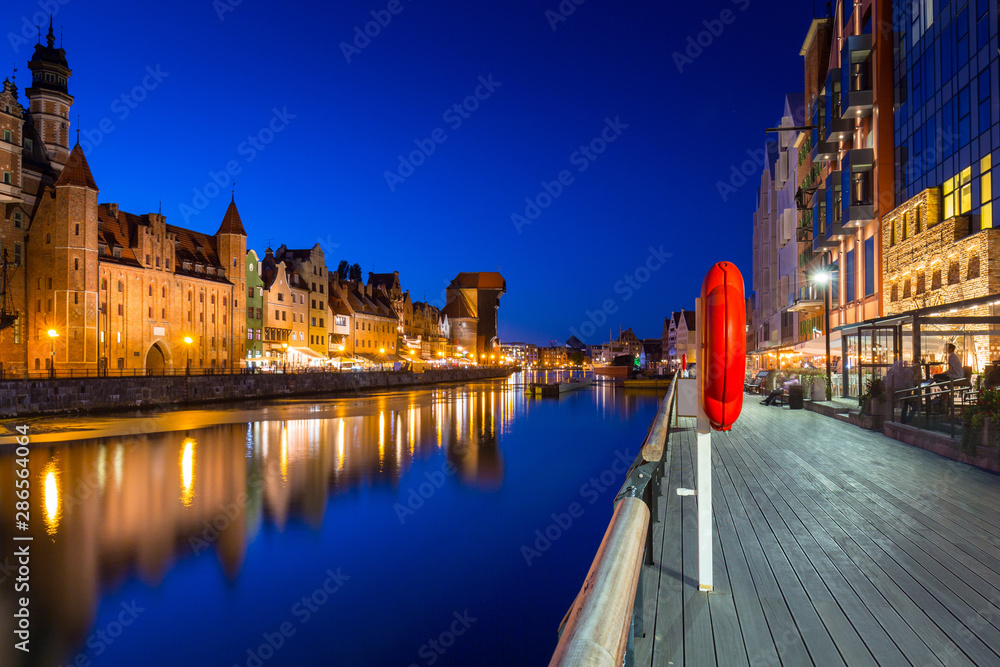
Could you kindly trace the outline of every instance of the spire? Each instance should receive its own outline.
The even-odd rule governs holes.
[[[99,190],[93,177],[82,148],[78,142],[72,150],[66,163],[60,175],[55,184],[56,187],[65,186],[73,186],[86,187],[95,190]]]
[[[226,212],[223,220],[215,236],[225,234],[230,234],[246,236],[246,233],[236,206],[233,193],[233,198]]]
[[[53,29],[53,16],[54,15],[50,14],[50,23],[47,35],[47,44],[49,48],[54,48],[55,39]]]

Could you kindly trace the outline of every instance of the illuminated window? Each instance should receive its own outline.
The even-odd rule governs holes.
[[[989,154],[981,160],[980,170],[981,174],[980,180],[981,200],[982,207],[980,213],[981,222],[980,228],[992,228],[992,193],[991,164],[991,157]]]

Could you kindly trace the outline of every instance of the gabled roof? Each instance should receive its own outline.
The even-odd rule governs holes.
[[[685,321],[688,331],[694,331],[696,326],[696,313],[693,311],[684,311],[684,315]]]
[[[223,234],[231,234],[247,236],[234,200],[234,198],[227,209],[219,229],[216,233],[217,236]]]
[[[93,177],[82,148],[78,142],[74,147],[61,173],[55,183],[55,187],[64,186],[75,186],[86,187],[95,190],[99,190]]]
[[[464,272],[458,274],[449,286],[449,289],[469,288],[484,289],[498,289],[506,292],[506,285],[505,280],[499,272]]]
[[[382,286],[388,291],[392,291],[394,288],[401,289],[400,285],[398,272],[388,273],[377,273],[369,272],[368,286]]]

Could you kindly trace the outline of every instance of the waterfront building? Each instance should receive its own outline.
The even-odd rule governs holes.
[[[382,288],[388,296],[393,310],[399,319],[398,330],[400,336],[404,335],[407,328],[411,326],[413,315],[413,304],[408,290],[404,292],[401,287],[398,270],[391,273],[379,273],[369,272],[368,285],[374,288]]]
[[[351,313],[344,316],[349,323],[348,332],[338,344],[338,351],[363,365],[381,365],[401,360],[398,354],[398,318],[392,307],[390,298],[384,290],[355,281],[343,280],[334,272],[330,277],[329,284],[336,309]],[[344,345],[344,349],[339,351],[339,345]]]
[[[563,346],[551,346],[547,347],[538,348],[538,357],[542,366],[548,368],[556,368],[568,366],[570,362],[568,354],[570,350]]]
[[[897,146],[896,207],[884,220],[880,242],[883,257],[883,314],[892,315],[934,306],[947,306],[1000,293],[1000,230],[995,227],[992,167],[1000,157],[1000,130],[996,3],[971,3],[927,6],[899,26],[899,49],[894,60],[896,109],[894,125]],[[959,356],[977,372],[1000,355],[1000,338],[982,336],[972,341],[958,336]],[[984,303],[959,310],[962,316],[994,315],[995,306]],[[895,2],[897,12],[907,8]]]
[[[877,317],[882,313],[881,234],[881,220],[895,205],[893,58],[894,42],[892,3],[886,0],[857,3],[839,0],[831,4],[831,17],[814,22],[809,35],[815,40],[829,35],[829,52],[825,81],[815,98],[809,101],[814,130],[813,160],[820,165],[818,182],[811,188],[803,188],[802,201],[812,207],[814,259],[807,265],[807,272],[829,271],[833,276],[831,329]]]
[[[451,333],[451,339],[470,354],[475,354],[479,363],[485,363],[498,340],[498,316],[499,300],[506,290],[506,283],[502,275],[496,272],[476,272],[474,273],[459,273],[446,289],[447,303],[441,312],[449,318]]]
[[[339,280],[336,271],[327,273],[327,298],[330,315],[330,325],[328,337],[328,356],[337,367],[344,367],[344,363],[351,359],[351,351],[353,347],[351,343],[353,312],[344,293],[336,289],[339,285]]]
[[[698,341],[696,335],[696,311],[682,310],[678,319],[676,345],[678,364],[686,354],[687,364],[693,364],[697,362],[697,356]]]
[[[275,260],[289,263],[294,266],[307,291],[306,299],[308,307],[305,316],[307,346],[316,356],[304,352],[312,361],[328,358],[329,345],[328,340],[328,324],[330,320],[329,305],[327,295],[328,270],[322,248],[317,242],[311,249],[288,249],[283,243],[275,253]]]
[[[246,284],[247,288],[246,299],[247,307],[246,320],[247,342],[246,360],[248,365],[263,364],[263,310],[264,306],[263,291],[263,280],[261,276],[261,263],[254,249],[248,249],[246,257]]]
[[[501,345],[501,353],[511,359],[517,364],[525,368],[537,365],[539,357],[539,349],[536,345],[524,342],[512,342]]]
[[[13,325],[0,332],[0,361],[6,371],[20,372],[53,368],[58,372],[159,371],[185,368],[240,368],[246,353],[245,262],[246,235],[233,201],[214,236],[170,225],[161,213],[133,214],[121,211],[115,203],[98,204],[99,190],[79,143],[69,150],[69,111],[74,99],[68,92],[69,69],[63,48],[55,49],[51,25],[45,44],[38,44],[29,63],[33,84],[26,90],[28,110],[19,103],[16,83],[5,80],[0,100],[0,233],[0,250],[16,268],[8,287],[8,307],[19,314]]]
[[[263,327],[264,331],[262,346],[266,363],[275,367],[287,367],[289,346],[294,344],[292,340],[292,327],[295,320],[295,313],[293,309],[293,296],[289,282],[289,266],[284,262],[276,261],[272,250],[269,246],[261,263],[260,273],[262,281]]]

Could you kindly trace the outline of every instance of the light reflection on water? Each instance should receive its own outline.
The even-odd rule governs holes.
[[[33,475],[32,516],[31,532],[36,541],[32,587],[32,612],[39,641],[30,663],[11,651],[9,641],[0,648],[0,665],[55,664],[70,660],[93,629],[101,597],[132,577],[156,589],[180,559],[212,553],[229,581],[237,581],[249,546],[267,526],[283,532],[292,520],[322,530],[331,501],[354,490],[387,485],[395,489],[413,465],[442,456],[454,466],[457,485],[484,493],[496,492],[504,486],[506,449],[520,445],[502,442],[538,400],[523,395],[523,377],[513,376],[506,381],[334,399],[317,402],[290,401],[254,410],[250,421],[216,424],[188,430],[36,446],[29,457]],[[609,389],[593,389],[589,398],[599,415],[633,410]],[[11,502],[0,506],[0,540],[9,543],[14,521]],[[13,479],[13,456],[1,456],[0,479]],[[0,612],[13,606],[11,586],[0,587]],[[504,493],[529,493],[531,489],[508,489]],[[556,380],[554,373],[538,379]]]

